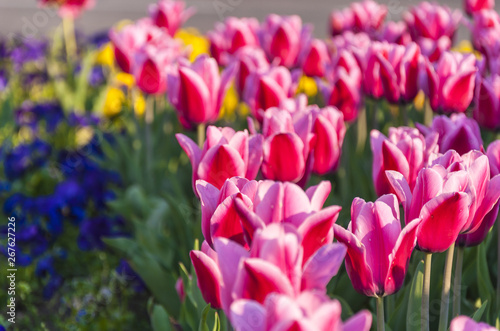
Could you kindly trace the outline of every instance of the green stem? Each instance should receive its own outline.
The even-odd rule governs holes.
[[[373,101],[372,106],[372,121],[373,119],[372,125],[372,129],[378,130],[379,126],[378,119],[378,101]]]
[[[357,152],[361,152],[364,150],[367,137],[367,109],[365,106],[365,108],[361,110],[358,116],[357,123],[357,145],[356,150]]]
[[[430,126],[432,123],[433,117],[433,113],[432,108],[431,108],[429,99],[426,99],[425,103],[424,104],[424,123],[426,126]]]
[[[400,103],[399,106],[401,110],[403,119],[403,125],[405,126],[409,126],[409,108],[411,104],[408,104]]]
[[[451,276],[452,273],[453,259],[455,244],[454,242],[448,250],[446,258],[444,275],[442,291],[440,316],[439,325],[439,331],[446,331],[448,326],[449,305],[450,301]]]
[[[457,248],[455,273],[453,293],[453,317],[460,315],[461,295],[462,270],[463,266],[464,247],[458,246]]]
[[[71,18],[66,18],[63,18],[63,31],[64,35],[66,52],[68,63],[74,63],[76,56],[77,49],[76,42],[74,24],[74,20]]]
[[[153,145],[152,138],[152,124],[154,120],[154,96],[149,95],[146,100],[145,121],[145,130],[146,164],[146,174],[147,182],[150,183],[150,188],[152,188],[154,181],[152,177],[153,175],[153,148],[152,143]]]
[[[421,321],[421,331],[429,331],[429,305],[430,285],[431,267],[432,257],[432,253],[426,253],[425,257],[424,268],[425,266],[423,282],[422,298]]]
[[[204,123],[200,123],[197,128],[198,144],[200,148],[203,148],[203,145],[205,140],[206,128]]]
[[[395,310],[395,296],[393,295],[391,295],[386,298],[386,320],[390,320],[391,317]]]
[[[384,306],[383,297],[378,297],[376,298],[377,302],[377,331],[383,331],[385,330],[384,313]]]

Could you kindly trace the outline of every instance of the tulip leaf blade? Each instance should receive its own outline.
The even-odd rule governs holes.
[[[153,312],[151,316],[151,321],[152,327],[154,331],[168,331],[172,330],[168,314],[167,313],[164,308],[160,305],[155,305],[153,309]]]
[[[421,330],[421,310],[422,296],[424,277],[424,262],[425,261],[421,260],[418,265],[411,285],[410,294],[408,305],[406,325],[406,330]]]
[[[202,312],[202,313],[198,330],[201,331],[209,331],[208,324],[207,326],[207,321],[208,315],[210,311],[210,304],[207,304],[204,308]]]
[[[476,311],[471,318],[477,322],[479,322],[480,321],[483,314],[486,309],[486,308],[488,304],[488,300],[487,300],[482,303],[482,304]]]

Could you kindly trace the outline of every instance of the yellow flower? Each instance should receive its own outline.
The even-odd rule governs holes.
[[[414,102],[415,107],[417,110],[421,110],[424,108],[425,104],[425,95],[423,91],[419,91],[419,92],[415,98],[413,102]]]
[[[238,105],[238,101],[239,101],[237,92],[236,91],[233,84],[229,88],[223,101],[223,103],[219,117],[220,118],[232,119],[234,116],[235,111]]]
[[[82,127],[76,132],[75,141],[77,145],[79,147],[87,145],[90,142],[94,135],[94,130],[90,127]]]
[[[111,117],[115,116],[121,112],[123,104],[126,100],[125,94],[121,89],[113,87],[109,87],[103,109],[103,114],[107,117]]]
[[[96,62],[101,65],[105,65],[109,67],[113,67],[114,65],[114,52],[112,44],[108,42],[100,48],[96,58]]]
[[[471,42],[467,40],[463,40],[459,42],[457,46],[454,47],[450,50],[466,54],[470,54],[471,53],[475,55],[477,59],[481,59],[482,58],[482,54],[474,49],[474,48]]]
[[[297,93],[304,93],[308,96],[310,97],[315,96],[318,92],[318,88],[315,79],[310,77],[304,76],[302,76],[299,82],[298,87]]]
[[[190,61],[193,62],[199,55],[204,54],[209,54],[209,42],[207,38],[200,34],[198,30],[193,28],[187,28],[185,29],[181,29],[177,31],[174,37],[182,41],[186,47],[191,48]]]
[[[134,76],[123,72],[120,72],[116,74],[115,79],[116,82],[121,85],[128,87],[129,89],[133,87],[135,83],[135,79]]]
[[[136,116],[140,117],[144,114],[146,106],[146,102],[144,96],[139,92],[134,98],[134,111]]]

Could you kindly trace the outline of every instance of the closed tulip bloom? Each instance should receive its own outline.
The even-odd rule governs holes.
[[[194,250],[190,252],[190,257],[197,276],[197,284],[205,301],[210,304],[212,308],[219,309],[222,307],[220,293],[220,289],[222,281],[222,276],[218,264],[217,253],[210,248],[205,241],[202,245],[201,251],[196,251]]]
[[[74,19],[78,17],[85,10],[92,9],[95,5],[95,0],[40,0],[39,2],[41,6],[54,6],[58,7],[58,13],[60,17]]]
[[[290,68],[295,67],[301,49],[306,41],[310,39],[311,30],[311,26],[303,26],[301,18],[297,15],[287,16],[280,16],[272,13],[261,26],[260,35],[261,46],[267,54],[270,62],[278,61],[278,64]]]
[[[425,137],[415,128],[403,127],[395,128],[391,127],[387,138],[379,130],[372,130],[371,135],[371,146],[373,157],[373,167],[372,173],[376,193],[380,196],[389,193],[394,193],[387,178],[385,171],[392,170],[400,172],[409,184],[411,190],[414,188],[419,171],[427,164],[430,154],[438,152],[438,133],[433,133]]]
[[[499,202],[493,207],[491,211],[486,214],[481,222],[480,226],[475,231],[468,234],[459,235],[457,241],[457,245],[464,247],[473,247],[478,245],[482,243],[486,238],[489,232],[495,223],[499,212]],[[497,186],[500,182],[496,182]]]
[[[425,66],[426,78],[423,89],[430,101],[431,106],[434,111],[447,113],[458,112],[465,112],[469,106],[473,98],[477,68],[476,65],[476,57],[472,54],[463,54],[455,52],[444,52],[441,56],[438,62],[434,65],[428,60],[424,61]]]
[[[394,194],[381,196],[376,202],[366,202],[358,197],[354,199],[351,209],[351,222],[346,230],[338,225],[334,225],[334,234],[336,239],[347,246],[346,269],[354,288],[359,292],[368,296],[381,297],[397,292],[403,284],[411,254],[415,246],[417,230],[422,221],[418,218],[410,222],[401,230],[398,202]]]
[[[284,67],[280,66],[278,67],[272,67],[267,71],[255,71],[249,74],[245,82],[245,87],[243,91],[243,99],[249,106],[253,116],[260,121],[262,120],[261,110],[265,111],[272,107],[278,107],[281,101],[290,97],[294,94],[296,88],[296,84],[293,80],[290,71]]]
[[[443,36],[446,36],[452,40],[457,30],[462,17],[462,15],[459,10],[452,10],[446,6],[442,6],[437,3],[432,3],[425,1],[411,8],[408,12],[404,13],[403,17],[408,26],[410,32],[414,41],[422,37],[431,39],[432,40],[437,40]]]
[[[397,22],[389,21],[382,28],[378,35],[378,40],[401,45],[405,46],[409,44],[412,40],[407,27],[406,23],[402,21]]]
[[[306,47],[305,47],[299,60],[304,74],[311,77],[322,77],[325,75],[325,71],[330,62],[330,56],[329,56],[326,44],[321,40],[317,39],[312,39]]]
[[[258,135],[249,136],[248,131],[235,131],[231,128],[218,128],[213,126],[209,126],[206,133],[207,138],[201,150],[196,143],[183,134],[177,134],[176,137],[179,143],[189,158],[191,162],[193,174],[193,189],[197,180],[202,179],[220,189],[228,178],[236,176],[244,177],[250,179],[254,179],[257,175],[262,159],[262,136]]]
[[[464,0],[464,6],[465,12],[469,15],[471,15],[484,9],[494,9],[495,4],[495,0]]]
[[[344,32],[352,30],[354,26],[354,16],[353,11],[349,8],[344,8],[346,9],[332,11],[330,15],[329,22],[330,32],[332,36],[335,36],[343,33]]]
[[[467,316],[459,316],[452,319],[450,327],[450,331],[496,331],[496,328],[485,323],[475,321],[471,318]]]
[[[488,158],[490,163],[490,167],[491,177],[493,177],[499,174],[500,174],[500,140],[497,140],[493,142],[488,146],[486,154]]]
[[[474,119],[483,127],[488,129],[495,130],[500,128],[500,75],[495,74],[488,77],[479,77],[478,79],[479,83],[476,89],[475,103],[473,113]]]
[[[177,31],[194,13],[195,9],[192,7],[186,9],[184,1],[160,0],[157,4],[151,4],[149,7],[149,13],[151,18],[156,25],[167,30],[170,36],[174,36]]]
[[[201,55],[192,64],[187,61],[179,63],[178,70],[172,74],[168,76],[168,80],[169,100],[176,109],[182,122],[186,122],[192,125],[215,122],[218,118],[222,103],[229,85],[235,74],[235,66],[228,66],[220,75],[218,66],[216,60],[205,55]]]
[[[432,63],[436,62],[440,59],[441,55],[447,51],[449,51],[452,45],[452,41],[448,36],[443,36],[437,40],[433,40],[429,38],[418,38],[418,44],[420,47],[422,55],[426,58]]]
[[[310,153],[312,146],[314,134],[312,132],[312,113],[302,117],[299,121],[293,122],[292,116],[288,111],[275,108],[270,108],[264,113],[263,132],[264,140],[263,151],[262,175],[267,179],[282,181],[298,182],[307,180],[310,173]]]
[[[372,314],[368,311],[364,310],[353,316],[345,322],[341,322],[341,304],[336,300],[329,299],[325,294],[309,291],[302,293],[297,299],[281,294],[270,294],[263,304],[257,302],[253,300],[242,299],[235,302],[231,305],[230,318],[233,325],[237,331],[252,330],[258,331],[279,330],[307,330],[330,331],[369,331],[372,323]]]
[[[445,153],[450,150],[454,150],[460,154],[464,154],[472,150],[480,150],[483,144],[478,123],[474,120],[469,118],[464,114],[454,114],[450,117],[443,115],[434,117],[433,121],[430,127],[427,127],[418,123],[416,125],[420,132],[427,137],[436,133],[439,135],[438,142],[440,153]]]
[[[349,30],[356,32],[365,32],[371,34],[373,34],[382,27],[385,18],[387,14],[387,8],[385,5],[381,5],[371,0],[364,0],[364,1],[352,3],[349,8],[344,9],[340,11],[333,11],[330,16],[330,29],[333,36]]]
[[[235,80],[235,85],[236,89],[240,96],[243,96],[243,92],[245,89],[246,81],[249,75],[253,73],[259,72],[263,73],[269,70],[270,65],[263,50],[259,48],[249,47],[251,46],[245,46],[238,50],[235,54],[233,59],[237,64],[237,70]]]
[[[228,17],[224,23],[216,23],[214,31],[211,31],[207,34],[210,41],[210,50],[212,55],[220,65],[227,65],[230,59],[230,56],[234,54],[243,47],[248,46],[255,48],[259,46],[257,34],[259,23],[255,18],[244,18]]]

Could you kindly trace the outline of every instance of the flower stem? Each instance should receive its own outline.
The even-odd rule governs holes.
[[[377,297],[377,331],[385,331],[384,311],[384,306],[383,297]]]
[[[439,324],[439,331],[447,331],[449,310],[451,281],[451,276],[453,263],[453,259],[455,243],[453,243],[448,250],[447,253],[445,265],[443,284],[442,290],[441,303],[440,317]]]
[[[424,123],[426,126],[430,126],[432,124],[433,116],[433,112],[430,104],[430,100],[427,98],[424,104]]]
[[[422,294],[421,322],[421,331],[429,331],[429,305],[430,285],[431,267],[432,257],[432,253],[426,253],[425,257],[424,268],[425,266],[424,274]]]
[[[148,95],[146,103],[145,118],[145,130],[146,164],[146,171],[148,180],[146,181],[151,184],[151,189],[154,182],[152,179],[153,173],[153,148],[152,143],[153,145],[152,138],[152,124],[154,120],[154,96]]]
[[[464,252],[464,247],[458,246],[457,248],[455,273],[453,293],[453,317],[460,315],[461,293],[461,288],[462,272]]]
[[[367,136],[367,109],[365,106],[365,108],[361,110],[358,116],[357,123],[357,146],[356,150],[357,152],[361,152],[364,150],[366,142]]]
[[[63,19],[63,31],[64,35],[66,52],[68,63],[73,63],[76,57],[77,46],[76,45],[74,24],[74,20],[71,18],[66,17],[64,18]]]
[[[203,145],[205,140],[206,128],[204,123],[200,123],[197,128],[198,144],[200,148],[203,148]]]

